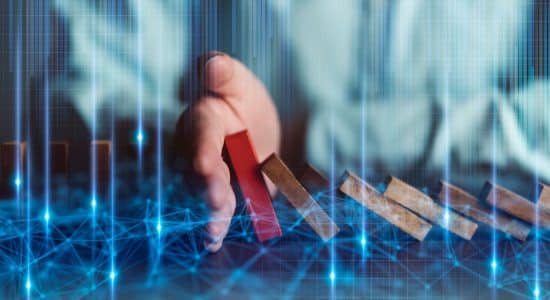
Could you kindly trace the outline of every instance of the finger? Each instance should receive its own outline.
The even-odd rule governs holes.
[[[229,171],[228,167],[224,164],[221,164],[214,176],[207,177],[207,193],[206,202],[210,210],[209,222],[206,227],[207,235],[204,242],[206,250],[213,251],[218,251],[229,229],[231,219],[234,213],[236,205],[236,199],[230,184]]]
[[[239,96],[246,92],[250,88],[254,88],[259,82],[253,74],[243,65],[238,61],[230,57],[229,55],[218,52],[206,61],[204,68],[204,85],[207,90],[220,96],[242,98]]]
[[[197,174],[203,176],[209,176],[215,171],[219,164],[224,163],[221,155],[225,136],[227,133],[227,125],[236,126],[238,124],[227,124],[229,118],[227,104],[214,98],[208,97],[203,99],[193,107],[192,115],[194,122],[192,131],[194,144],[193,159],[193,167]]]

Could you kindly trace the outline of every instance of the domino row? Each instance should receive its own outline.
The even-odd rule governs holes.
[[[538,226],[546,229],[550,229],[550,187],[541,183],[538,204],[534,203],[515,193],[493,183],[487,181],[480,196],[481,201],[458,187],[446,182],[440,182],[440,190],[437,200],[395,177],[389,177],[385,191],[382,193],[350,171],[346,171],[337,187],[340,198],[351,198],[369,210],[418,240],[423,241],[433,226],[438,225],[464,239],[470,240],[478,228],[477,222],[495,228],[523,242],[527,239],[532,226]],[[255,232],[260,241],[268,240],[282,235],[280,227],[262,174],[269,178],[324,242],[330,240],[340,231],[336,224],[314,199],[313,195],[333,189],[328,179],[313,167],[307,166],[298,179],[277,155],[273,154],[260,164],[247,132],[243,131],[226,137],[225,146],[232,167],[237,177],[241,192],[246,200],[248,212],[251,216]]]
[[[0,145],[0,199],[12,198],[22,183],[26,169],[27,144],[24,142],[7,142]],[[95,162],[93,170],[95,177],[98,182],[107,182],[110,175],[111,150],[112,146],[111,141],[105,140],[95,140],[90,143],[90,154],[93,155],[92,161]],[[49,145],[50,163],[49,161],[50,168],[49,172],[51,176],[66,181],[69,175],[69,143],[61,141],[52,141]]]
[[[298,179],[277,155],[273,154],[260,164],[247,130],[225,137],[225,148],[229,162],[236,176],[257,236],[261,242],[283,235],[263,176],[268,177],[322,239],[328,241],[339,232],[338,226],[314,199],[312,195],[338,188],[340,195],[353,199],[366,208],[421,242],[435,224],[467,240],[471,239],[478,227],[477,222],[490,226],[522,241],[526,241],[532,225],[550,229],[550,187],[541,183],[538,203],[536,204],[504,188],[489,182],[484,187],[479,200],[458,187],[445,182],[440,182],[440,193],[435,202],[432,198],[395,177],[390,177],[385,191],[381,193],[352,172],[346,171],[338,187],[332,187],[329,181],[321,173],[308,165]],[[20,184],[25,167],[26,143],[9,142],[0,145],[0,198],[12,197]],[[90,150],[94,164],[94,176],[99,182],[108,180],[110,174],[111,142],[106,140],[91,141]],[[50,171],[53,176],[68,178],[68,142],[50,142]]]

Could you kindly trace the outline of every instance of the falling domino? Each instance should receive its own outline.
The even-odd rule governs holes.
[[[420,241],[424,239],[431,229],[432,225],[405,208],[401,206],[392,200],[388,199],[378,192],[371,186],[356,175],[351,172],[346,171],[343,176],[343,182],[340,186],[340,191],[358,202],[368,209],[415,238]]]
[[[253,147],[251,140],[247,131],[242,131],[225,137],[225,147],[242,193],[247,202],[247,210],[251,217],[253,226],[259,241],[265,241],[273,238],[282,236],[282,232],[272,204],[270,195],[260,170],[256,152]]]
[[[1,178],[0,186],[0,198],[10,198],[14,196],[16,187],[21,185],[25,167],[26,155],[26,142],[19,142],[14,141],[3,143],[0,147],[0,180]]]
[[[473,196],[461,189],[448,183],[441,181],[440,184],[440,191],[438,200],[443,204],[446,204],[453,209],[479,222],[483,223],[496,229],[509,234],[519,240],[524,241],[527,239],[530,231],[530,226],[523,222],[496,211],[494,212]]]
[[[262,171],[277,187],[280,191],[298,211],[318,235],[325,241],[332,239],[339,231],[339,228],[299,182],[295,177],[290,170],[276,154],[273,154],[265,160],[262,165]]]
[[[394,177],[390,177],[386,190],[384,195],[432,222],[450,231],[467,240],[470,240],[477,229],[478,225],[471,221],[451,211],[445,209],[434,202],[431,198],[415,188]]]
[[[540,194],[538,202],[539,207],[543,209],[543,210],[550,211],[550,186],[540,183]]]
[[[482,193],[482,198],[485,198],[488,203],[502,210],[507,213],[531,224],[537,225],[537,220],[540,227],[550,228],[550,212],[543,209],[539,210],[536,209],[536,205],[532,202],[513,192],[490,182],[487,182]],[[538,216],[536,215],[538,210]]]

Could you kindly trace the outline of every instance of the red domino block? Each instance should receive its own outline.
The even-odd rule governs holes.
[[[261,169],[256,153],[247,130],[230,135],[226,136],[225,141],[225,148],[235,174],[243,196],[247,204],[247,210],[251,217],[254,229],[258,238],[262,242],[283,235],[271,201],[271,198],[262,174]]]

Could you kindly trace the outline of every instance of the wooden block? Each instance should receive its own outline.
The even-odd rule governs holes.
[[[539,182],[540,187],[540,191],[538,203],[539,207],[544,210],[549,211],[550,211],[550,186],[540,183]]]
[[[299,182],[285,164],[276,154],[273,154],[265,160],[262,165],[262,172],[276,185],[279,190],[298,211],[313,229],[325,242],[332,238],[339,232],[339,228]]]
[[[475,223],[455,213],[440,206],[436,203],[428,196],[413,187],[394,177],[390,177],[384,195],[432,222],[450,231],[467,240],[470,240],[477,229],[478,225]]]
[[[54,141],[50,143],[50,157],[51,161],[50,168],[50,174],[55,177],[63,178],[67,178],[68,174],[68,150],[69,146],[67,142],[59,141]]]
[[[346,171],[343,176],[343,182],[339,188],[340,191],[358,202],[368,209],[415,238],[420,241],[424,239],[431,229],[432,225],[405,208],[393,201],[385,197],[374,188],[353,173]]]
[[[273,207],[270,195],[263,177],[261,173],[257,155],[247,131],[242,131],[225,137],[225,148],[227,153],[233,170],[236,176],[240,189],[247,204],[247,210],[251,217],[252,223],[258,239],[262,242],[273,238],[282,236],[282,232],[276,215]]]
[[[482,192],[482,198],[486,199],[487,203],[491,204],[507,213],[531,224],[543,227],[550,228],[550,212],[543,209],[538,210],[538,225],[537,222],[537,210],[534,203],[513,192],[487,181]]]
[[[96,164],[91,166],[92,178],[94,177],[94,171],[95,173],[95,180],[101,184],[100,190],[105,190],[110,179],[111,175],[111,163],[112,145],[111,141],[105,140],[94,140],[91,144],[91,155],[92,159],[91,163],[95,163]]]
[[[5,198],[9,198],[15,196],[16,187],[22,184],[22,179],[25,172],[26,150],[26,142],[19,142],[13,141],[4,143],[0,147],[0,188],[0,197]]]
[[[496,211],[493,213],[492,209],[483,204],[475,197],[461,189],[448,183],[441,181],[440,186],[439,200],[442,204],[446,204],[453,209],[479,222],[483,223],[496,229],[509,234],[518,240],[525,241],[530,231],[530,226],[523,222],[509,216]]]
[[[311,195],[314,195],[323,192],[325,192],[330,189],[330,182],[322,173],[312,166],[308,164],[306,164],[301,171],[301,174],[299,178],[299,181]]]

